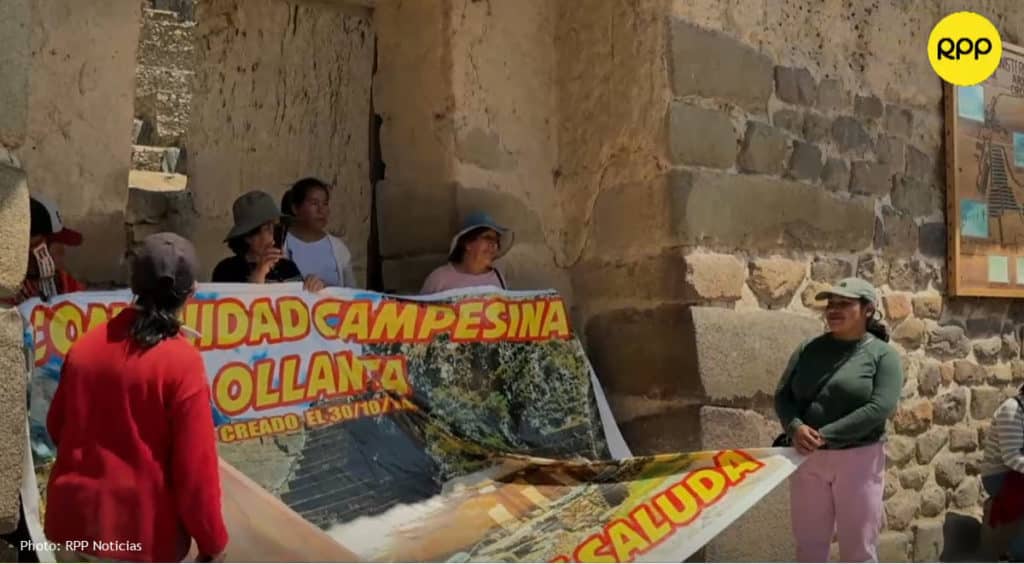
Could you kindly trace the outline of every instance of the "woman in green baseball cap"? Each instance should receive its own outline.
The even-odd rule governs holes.
[[[887,418],[895,411],[904,384],[900,354],[889,343],[888,331],[879,319],[877,292],[869,282],[858,278],[847,278],[817,296],[817,300],[827,300],[825,319],[828,329],[824,334],[805,342],[793,355],[775,395],[775,409],[785,433],[778,442],[794,446],[800,453],[809,456],[791,477],[791,520],[796,542],[797,562],[827,562],[834,532],[838,539],[841,560],[845,562],[877,561],[879,540],[884,514],[883,496],[885,463],[884,442]]]

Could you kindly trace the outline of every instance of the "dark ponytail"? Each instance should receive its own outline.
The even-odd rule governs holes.
[[[868,317],[866,331],[884,342],[890,342],[890,336],[888,328],[885,324],[881,322],[878,310],[869,302],[861,299],[862,307],[872,306],[872,314]]]
[[[131,333],[135,344],[144,350],[153,347],[166,339],[171,338],[179,334],[182,324],[178,317],[178,312],[189,297],[190,292],[181,293],[173,288],[173,281],[169,279],[162,279],[158,288],[151,292],[138,296],[135,305],[138,310],[138,314],[134,322]]]

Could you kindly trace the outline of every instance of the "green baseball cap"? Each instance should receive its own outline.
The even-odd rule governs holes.
[[[817,300],[824,300],[831,296],[836,296],[854,299],[864,299],[873,305],[877,305],[877,296],[876,291],[872,284],[867,281],[860,278],[852,277],[841,280],[829,289],[818,293],[815,298]]]

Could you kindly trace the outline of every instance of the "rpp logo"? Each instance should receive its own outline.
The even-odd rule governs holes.
[[[973,56],[976,61],[983,55],[991,54],[992,48],[992,42],[986,38],[979,38],[975,41],[970,38],[960,38],[956,40],[947,37],[939,40],[937,48],[937,59],[941,61],[945,58],[958,60],[963,56]]]
[[[992,23],[981,15],[971,12],[957,12],[944,17],[933,29],[930,35],[928,45],[928,57],[935,72],[945,81],[958,86],[970,86],[983,82],[993,74],[999,65],[1002,55],[1002,43],[998,31]]]

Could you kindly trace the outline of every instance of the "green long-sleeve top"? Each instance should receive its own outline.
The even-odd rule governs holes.
[[[801,424],[806,424],[820,433],[828,449],[844,449],[875,443],[884,438],[886,420],[894,411],[900,398],[903,384],[903,373],[899,354],[887,343],[869,334],[859,341],[840,341],[827,333],[806,343],[792,356],[775,394],[775,408],[783,428],[792,436]]]

